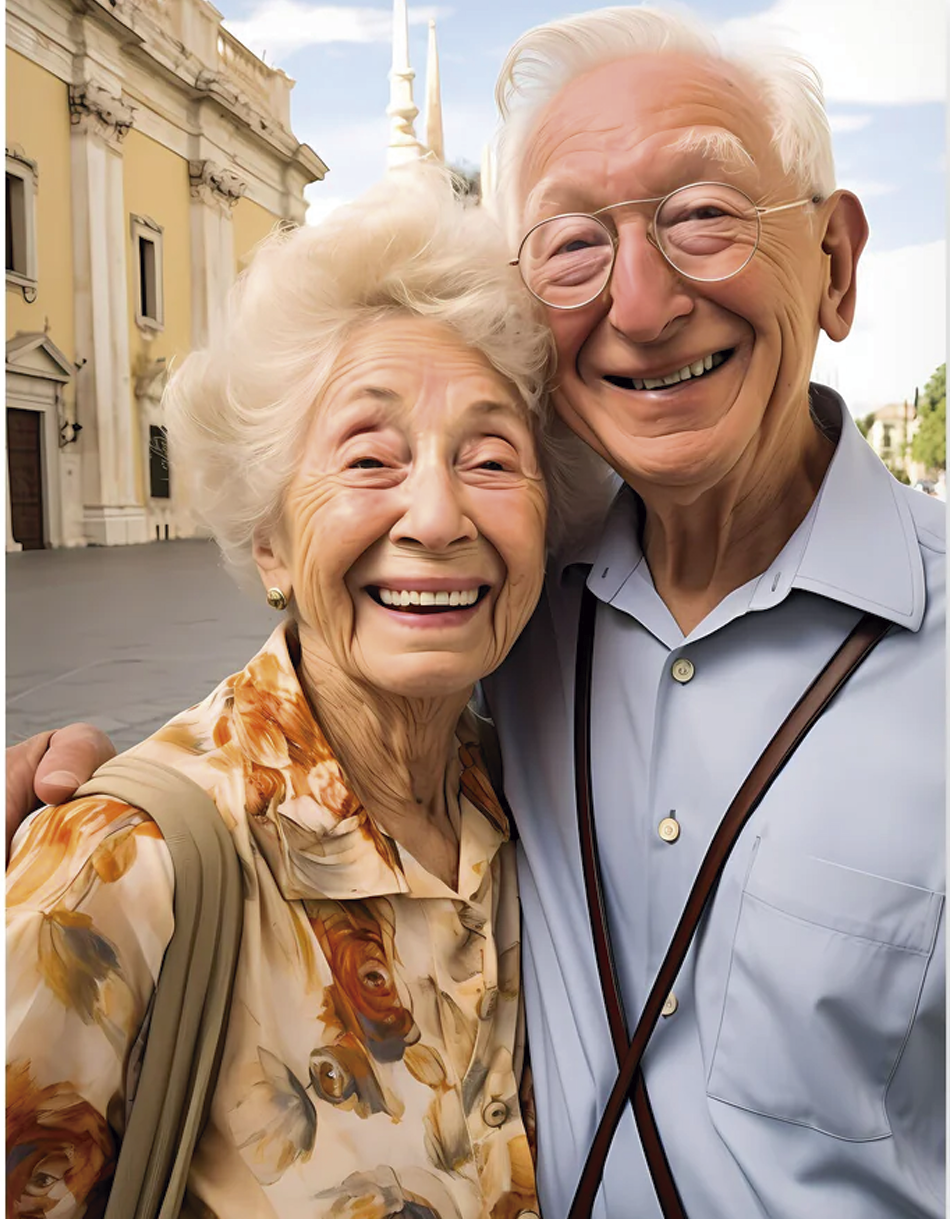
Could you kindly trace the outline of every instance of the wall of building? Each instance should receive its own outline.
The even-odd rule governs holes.
[[[28,304],[20,291],[8,286],[6,292],[6,339],[19,331],[43,331],[47,318],[50,337],[70,361],[82,356],[75,349],[70,163],[70,122],[67,84],[9,48],[6,53],[6,147],[19,150],[39,167],[36,194],[36,232],[38,279],[36,301]],[[67,399],[73,390],[67,386]]]
[[[232,211],[232,223],[234,227],[235,273],[239,274],[247,265],[257,244],[270,234],[280,218],[249,198],[240,198]]]
[[[170,369],[187,354],[191,346],[191,283],[190,186],[187,161],[149,137],[132,128],[123,142],[123,181],[126,218],[129,347],[133,378],[150,363],[163,358]],[[132,215],[147,217],[162,229],[162,281],[164,300],[164,325],[161,330],[141,329],[136,324],[137,284],[136,253],[130,228]],[[137,490],[140,502],[146,499],[147,460],[143,448],[143,430],[135,425],[132,432],[136,451]],[[129,409],[137,410],[133,399]]]

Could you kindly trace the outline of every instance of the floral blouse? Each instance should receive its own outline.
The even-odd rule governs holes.
[[[296,641],[284,624],[246,668],[130,752],[177,767],[209,792],[232,833],[245,881],[243,937],[222,1063],[208,1122],[191,1166],[186,1211],[203,1219],[388,1219],[537,1219],[532,1160],[517,1098],[522,1045],[519,1012],[519,921],[513,853],[507,823],[484,774],[474,736],[461,722],[446,792],[460,843],[458,891],[450,889],[377,828],[351,793],[300,688],[291,654]],[[8,873],[7,1014],[7,1216],[101,1216],[132,1100],[143,1025],[173,926],[174,875],[164,840],[144,813],[113,799],[89,797],[40,811],[20,834]]]

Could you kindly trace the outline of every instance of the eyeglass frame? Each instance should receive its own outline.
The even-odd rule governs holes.
[[[733,278],[748,266],[758,249],[761,239],[761,217],[810,204],[817,205],[823,202],[823,196],[816,194],[790,203],[765,207],[758,205],[740,188],[730,183],[710,180],[704,180],[683,185],[661,197],[625,200],[590,212],[577,212],[559,213],[536,222],[525,234],[520,244],[517,258],[508,261],[509,266],[518,268],[522,282],[534,298],[547,308],[569,311],[585,307],[593,302],[609,287],[615,267],[619,238],[599,219],[602,214],[624,207],[652,203],[657,204],[645,236],[676,274],[696,283],[718,283]],[[655,234],[655,220],[662,206],[677,194],[700,186],[728,187],[744,197],[753,209],[757,223],[756,241],[748,257],[738,268],[727,275],[706,279],[697,278],[678,268],[660,244]],[[551,304],[534,291],[528,283],[521,265],[521,258],[526,243],[534,232],[544,225],[556,220],[575,218],[591,218],[599,223],[609,238],[612,249],[611,260],[603,286],[585,301],[569,305]]]

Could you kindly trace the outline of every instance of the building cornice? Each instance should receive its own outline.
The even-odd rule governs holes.
[[[79,84],[69,86],[69,111],[72,125],[86,128],[99,135],[109,142],[119,144],[134,124],[134,112],[132,107],[110,93],[104,86],[93,80],[88,80]]]
[[[189,160],[188,165],[192,196],[205,202],[218,204],[230,210],[246,192],[247,184],[238,174],[209,159],[202,160]]]
[[[123,98],[111,99],[130,110],[150,109],[148,79],[162,78],[179,98],[174,121],[188,138],[200,136],[206,126],[195,107],[209,106],[228,123],[236,123],[253,145],[285,170],[292,166],[310,181],[319,180],[328,170],[312,150],[297,141],[289,128],[289,94],[294,82],[281,71],[265,65],[221,26],[221,14],[205,0],[115,0],[114,5],[103,0],[7,0],[7,45],[79,89],[102,63],[104,76],[121,78]],[[115,143],[129,130],[116,106],[103,102],[102,108],[120,120],[113,125]],[[74,111],[76,123],[104,122],[104,116],[94,117],[81,105]]]

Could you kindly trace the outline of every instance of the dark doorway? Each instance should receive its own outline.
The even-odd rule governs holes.
[[[12,535],[24,550],[45,548],[41,440],[42,412],[9,408],[7,412],[7,441]]]

